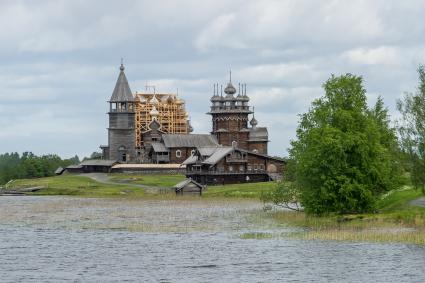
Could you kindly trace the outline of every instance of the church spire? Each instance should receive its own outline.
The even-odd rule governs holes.
[[[115,86],[114,90],[110,99],[110,102],[133,102],[134,98],[130,89],[128,81],[124,72],[125,68],[123,64],[123,59],[121,58],[120,72]]]

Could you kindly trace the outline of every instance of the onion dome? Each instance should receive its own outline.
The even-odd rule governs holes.
[[[219,96],[214,96],[212,97],[211,97],[210,101],[213,102],[221,101],[221,97]]]
[[[152,99],[151,98],[150,103],[154,105],[158,105],[159,103],[158,98],[157,100],[156,95],[154,95]]]
[[[182,99],[181,101],[181,99],[177,97],[175,101],[176,104],[183,104],[184,103]]]
[[[258,121],[256,120],[254,116],[253,117],[250,122],[250,125],[254,128],[258,125]]]
[[[172,96],[171,95],[167,98],[167,102],[171,104],[172,102],[173,104],[174,100]]]
[[[245,102],[249,102],[250,98],[249,100],[249,97],[245,94],[241,96],[240,100]]]
[[[221,98],[219,94],[219,90],[218,83],[216,84],[214,84],[214,90],[213,95],[210,100],[212,102],[222,101],[221,100]]]
[[[156,109],[155,104],[150,112],[149,111],[150,117],[151,115],[154,119],[155,118],[159,116],[159,111]]]
[[[236,88],[231,84],[233,83],[229,82],[224,90],[224,91],[227,95],[226,98],[232,97],[233,99],[233,94],[237,93],[236,92]]]

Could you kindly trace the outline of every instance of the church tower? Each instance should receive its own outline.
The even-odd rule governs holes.
[[[231,71],[229,81],[224,90],[225,96],[223,94],[222,85],[219,90],[218,84],[214,84],[214,93],[210,100],[212,103],[210,112],[208,114],[212,115],[212,132],[217,138],[219,144],[226,146],[237,145],[238,148],[249,150],[248,143],[249,136],[248,121],[248,115],[252,113],[250,110],[248,105],[249,99],[246,95],[246,85],[240,84],[238,86],[238,90],[232,85]],[[235,95],[237,91],[237,97]]]
[[[130,89],[124,70],[124,65],[121,63],[118,79],[111,97],[109,101],[110,107],[108,114],[109,118],[107,159],[116,160],[123,163],[134,161],[136,157],[135,146],[136,137],[135,136],[135,115],[134,98]]]

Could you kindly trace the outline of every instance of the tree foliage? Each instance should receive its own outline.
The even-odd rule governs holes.
[[[399,122],[398,129],[400,136],[402,148],[403,152],[407,158],[408,170],[409,168],[412,183],[415,187],[420,188],[425,192],[425,66],[421,66],[418,68],[419,80],[419,86],[416,94],[410,93],[405,94],[404,99],[397,101],[397,109],[402,113],[402,118]]]
[[[362,78],[349,74],[337,77],[333,75],[323,86],[325,92],[324,96],[314,101],[309,111],[301,115],[296,135],[297,139],[291,142],[290,159],[294,160],[295,180],[294,184],[299,192],[301,202],[306,212],[317,214],[333,212],[342,213],[354,213],[370,211],[374,210],[375,203],[379,195],[399,185],[400,168],[399,163],[395,161],[398,146],[394,129],[390,127],[388,114],[381,97],[373,109],[368,109],[366,99],[366,91],[362,84]]]
[[[65,167],[71,164],[78,164],[79,160],[78,156],[68,159],[62,160],[59,156],[51,154],[41,156],[37,156],[30,152],[25,152],[20,156],[17,152],[11,153],[0,154],[0,184],[6,184],[10,179],[31,178],[44,177],[53,175],[55,170],[59,167]]]

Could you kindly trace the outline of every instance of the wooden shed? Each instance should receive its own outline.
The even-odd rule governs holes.
[[[173,187],[175,189],[176,195],[202,195],[202,191],[206,188],[204,186],[190,178],[187,179],[177,184]]]

